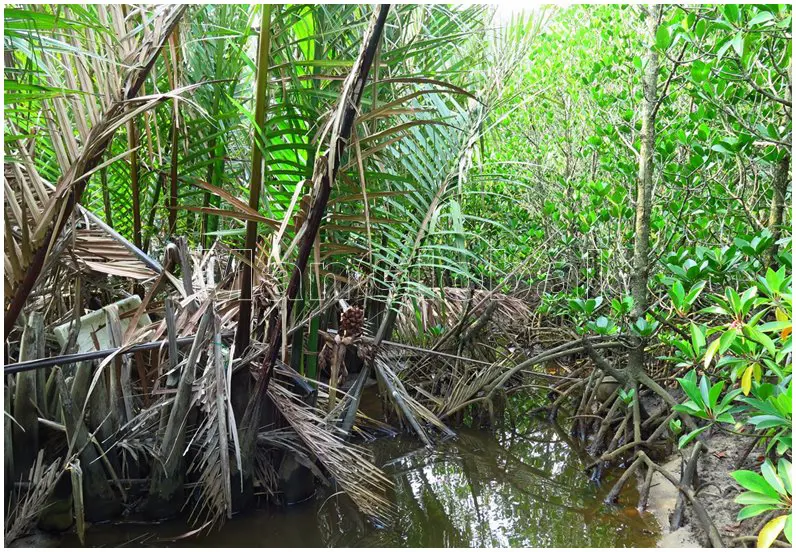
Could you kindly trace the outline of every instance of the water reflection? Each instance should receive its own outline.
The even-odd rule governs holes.
[[[566,434],[555,427],[528,420],[527,425],[496,432],[461,430],[457,438],[429,451],[407,436],[371,443],[376,460],[395,481],[393,501],[399,514],[389,527],[380,527],[362,517],[344,495],[330,491],[305,504],[278,511],[255,512],[230,520],[220,532],[168,542],[186,529],[179,524],[131,528],[95,527],[89,534],[89,545],[130,543],[132,533],[139,532],[133,543],[142,546],[177,546],[388,547],[571,547],[656,546],[657,527],[651,515],[639,515],[634,506],[637,497],[627,492],[620,507],[604,506],[601,501],[610,486],[610,478],[600,489],[591,484],[583,472],[584,461],[573,451]]]
[[[635,496],[625,496],[625,506],[609,507],[600,502],[609,487],[597,488],[589,483],[583,473],[583,464],[553,427],[545,427],[521,434],[511,431],[502,432],[496,437],[484,432],[460,431],[459,438],[431,451],[420,450],[387,462],[386,469],[395,480],[395,499],[400,516],[389,530],[359,534],[349,527],[343,544],[348,546],[435,547],[534,547],[655,546],[657,528],[651,516],[640,516],[633,506]],[[379,443],[376,455],[387,459],[411,444],[400,440]]]

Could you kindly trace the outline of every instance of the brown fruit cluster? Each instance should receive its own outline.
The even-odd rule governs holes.
[[[364,312],[360,307],[352,306],[341,314],[340,325],[340,335],[344,337],[350,337],[354,338],[362,335],[365,321]]]

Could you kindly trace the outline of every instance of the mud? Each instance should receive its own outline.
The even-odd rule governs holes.
[[[734,502],[735,497],[743,490],[729,474],[737,469],[757,470],[762,458],[762,448],[756,447],[746,459],[741,459],[750,444],[750,438],[709,429],[705,443],[708,449],[699,459],[695,486],[698,496],[716,526],[726,546],[732,546],[732,540],[737,537],[755,535],[763,519],[755,518],[738,522],[736,516],[743,506]],[[690,507],[686,506],[683,527],[671,532],[670,518],[674,510],[678,493],[674,486],[657,472],[653,477],[653,485],[650,492],[649,511],[654,514],[663,531],[658,547],[665,548],[707,547],[708,543],[705,533]],[[661,466],[679,477],[681,470],[681,454],[678,450]]]

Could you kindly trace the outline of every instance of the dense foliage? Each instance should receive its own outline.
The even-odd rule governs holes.
[[[664,7],[651,38],[644,33],[655,10],[628,6],[579,6],[544,9],[504,20],[488,8],[399,5],[391,11],[346,157],[333,190],[307,278],[305,315],[340,282],[359,282],[368,301],[389,306],[454,285],[532,292],[546,325],[566,327],[578,335],[630,337],[646,355],[646,370],[685,393],[675,411],[697,420],[689,430],[674,416],[668,428],[683,448],[709,429],[756,435],[765,459],[758,472],[738,471],[733,475],[748,492],[739,496],[741,519],[776,511],[759,536],[768,546],[783,532],[791,542],[792,372],[791,150],[792,144],[791,6],[787,5],[729,5]],[[247,221],[257,223],[257,266],[269,268],[253,284],[285,290],[310,202],[316,159],[328,144],[327,122],[357,53],[372,10],[366,5],[203,6],[191,6],[154,65],[139,95],[165,95],[118,126],[96,173],[88,181],[80,202],[149,254],[160,256],[171,238],[185,235],[192,246],[211,247],[216,240],[233,250],[244,247]],[[84,148],[79,127],[96,122],[96,72],[118,70],[91,42],[124,43],[98,7],[37,6],[5,9],[5,156],[14,160],[28,149],[42,178],[56,184],[71,159],[61,142]],[[648,255],[641,274],[633,256],[640,214],[636,199],[642,157],[645,80],[651,53],[657,60]],[[634,305],[633,277],[648,283],[648,305]],[[259,64],[257,43],[267,36],[270,50],[265,65]],[[145,26],[148,12],[132,9],[127,17]],[[256,179],[262,182],[261,195],[249,197]],[[633,388],[621,391],[630,404]],[[266,123],[257,126],[258,108]]]
[[[792,443],[792,304],[790,202],[785,200],[791,178],[791,7],[729,5],[716,7],[675,7],[665,10],[654,41],[661,58],[655,162],[657,168],[651,219],[652,256],[648,277],[653,304],[643,318],[631,319],[633,300],[627,286],[633,269],[630,258],[636,212],[632,205],[639,156],[642,49],[637,12],[630,7],[579,7],[559,12],[531,49],[531,62],[508,86],[519,93],[489,150],[487,161],[508,171],[525,185],[519,201],[473,202],[472,208],[484,217],[501,220],[507,227],[491,234],[491,242],[503,245],[496,253],[504,270],[533,256],[542,299],[541,312],[571,321],[578,331],[607,335],[629,332],[649,340],[669,378],[679,375],[686,401],[675,409],[708,422],[686,433],[677,419],[671,424],[682,448],[713,424],[735,431],[758,433],[761,444],[775,462],[780,458],[779,475],[764,463],[765,487],[749,486],[746,471],[735,474],[742,485],[771,497],[741,495],[741,519],[772,510],[790,510],[789,462]],[[783,528],[790,541],[790,515],[774,518],[762,533],[768,546]],[[518,190],[514,183],[496,182],[496,188]]]

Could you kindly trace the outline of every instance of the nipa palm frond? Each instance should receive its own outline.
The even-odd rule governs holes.
[[[391,480],[377,467],[373,464],[370,452],[363,448],[348,443],[325,423],[325,414],[299,402],[298,398],[277,381],[271,380],[268,390],[268,395],[308,449],[332,475],[334,479],[363,513],[384,521],[391,519],[394,514],[393,508],[386,495],[387,491],[392,485]]]
[[[29,489],[15,503],[14,508],[7,513],[5,520],[5,545],[7,546],[20,537],[26,534],[31,530],[41,514],[63,470],[60,457],[45,467],[43,457],[44,451],[40,450],[29,476]]]
[[[190,517],[194,523],[202,516],[214,525],[223,523],[224,519],[232,517],[232,497],[230,451],[230,436],[232,439],[239,470],[241,466],[240,451],[235,438],[237,432],[230,401],[230,380],[232,365],[232,351],[227,356],[225,369],[225,354],[222,348],[221,337],[221,327],[219,317],[214,314],[214,332],[209,335],[208,343],[210,350],[204,371],[196,382],[194,400],[204,415],[201,424],[192,439],[192,444],[198,447],[199,451],[191,468],[197,474],[202,490],[200,499],[195,504]],[[207,308],[213,308],[212,304]]]
[[[31,211],[33,224],[21,209],[16,222],[22,225],[17,233],[6,226],[6,255],[13,254],[17,262],[10,274],[10,283],[15,292],[6,299],[6,335],[10,332],[22,307],[40,275],[48,253],[66,226],[91,174],[126,154],[112,158],[101,165],[101,159],[116,130],[138,115],[150,109],[172,94],[137,97],[139,92],[163,45],[185,10],[186,6],[167,6],[150,9],[140,8],[141,26],[134,28],[132,18],[125,16],[121,6],[98,5],[87,9],[80,8],[96,25],[67,25],[60,29],[54,14],[51,19],[43,17],[52,27],[42,30],[37,29],[43,14],[18,10],[19,24],[10,31],[10,43],[17,47],[14,53],[35,66],[34,77],[21,72],[15,76],[43,79],[42,85],[60,92],[56,95],[21,95],[15,100],[37,114],[29,128],[18,129],[17,133],[22,136],[41,133],[52,148],[60,168],[60,176],[55,192],[25,204]],[[32,155],[18,139],[10,151],[28,160]],[[22,236],[27,237],[36,248],[21,244]],[[29,161],[26,167],[31,174],[37,170]],[[34,148],[45,140],[34,138]],[[77,128],[77,135],[63,130]],[[24,196],[25,190],[21,188],[17,197]],[[29,176],[35,186],[38,177]]]

